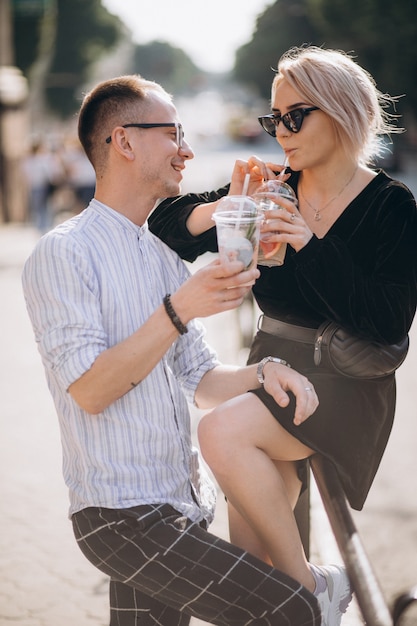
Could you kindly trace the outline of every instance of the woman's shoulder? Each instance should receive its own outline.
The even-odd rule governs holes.
[[[375,175],[354,200],[353,204],[362,208],[362,210],[367,211],[375,215],[382,211],[384,213],[393,212],[399,215],[409,213],[411,217],[415,215],[417,210],[416,201],[413,194],[405,183],[388,175],[384,170],[377,170]]]
[[[403,196],[408,196],[409,198],[414,200],[414,195],[405,183],[398,179],[392,177],[388,174],[382,169],[375,170],[376,176],[372,180],[369,185],[371,191],[376,190],[385,190],[396,191],[401,192]]]

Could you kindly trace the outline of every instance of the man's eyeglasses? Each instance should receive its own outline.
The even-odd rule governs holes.
[[[173,123],[130,123],[122,125],[123,128],[135,127],[144,129],[164,127],[171,127],[176,129],[176,142],[179,148],[183,148],[184,132],[181,123],[177,123],[171,122]],[[106,143],[110,144],[111,140],[111,136],[106,138]]]
[[[306,108],[299,108],[288,112],[283,115],[279,115],[271,114],[258,117],[258,120],[265,131],[272,136],[276,138],[276,130],[280,122],[282,121],[285,127],[292,133],[298,133],[301,129],[305,117],[313,111],[320,109],[317,107],[313,106]]]

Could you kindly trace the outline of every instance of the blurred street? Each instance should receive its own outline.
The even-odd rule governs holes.
[[[107,580],[89,564],[76,546],[66,514],[68,506],[66,490],[61,475],[61,455],[58,426],[24,304],[20,281],[22,265],[39,237],[32,226],[12,224],[0,226],[0,289],[2,305],[0,309],[1,344],[0,357],[0,443],[0,495],[2,506],[0,521],[0,626],[105,626],[108,622]],[[398,373],[398,400],[396,420],[390,442],[364,510],[354,517],[382,588],[389,602],[399,593],[417,585],[417,500],[414,477],[417,473],[415,446],[417,439],[417,327],[415,322],[411,335],[411,348],[408,358]],[[236,156],[247,158],[253,151],[264,159],[282,159],[273,142],[256,147],[241,146],[212,153],[196,150],[196,159],[187,168],[183,189],[199,191],[227,183]],[[225,362],[244,362],[245,352],[240,350],[236,311],[205,320],[209,339]],[[337,560],[333,539],[320,505],[315,499],[313,514],[313,553],[316,559],[325,562]],[[220,494],[218,513],[211,531],[226,537],[227,529],[224,501]],[[416,164],[410,161],[399,177],[417,194]],[[343,626],[357,626],[362,623],[353,606],[343,622]],[[193,626],[203,623],[193,619]]]

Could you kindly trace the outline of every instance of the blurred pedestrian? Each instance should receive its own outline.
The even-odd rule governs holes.
[[[81,211],[87,206],[94,196],[95,190],[95,173],[91,163],[85,153],[78,139],[67,143],[64,154],[64,159],[68,175],[68,183],[74,192],[76,200]]]
[[[52,164],[52,160],[48,151],[44,143],[40,140],[34,140],[31,145],[29,153],[23,161],[23,171],[27,182],[29,201],[29,219],[42,235],[52,226],[52,212],[49,200],[51,177],[53,173],[51,168]]]

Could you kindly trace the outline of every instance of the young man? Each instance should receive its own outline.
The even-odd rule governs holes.
[[[215,500],[213,487],[205,474],[191,440],[187,399],[204,409],[259,386],[263,376],[265,387],[283,407],[289,402],[288,390],[296,396],[295,420],[303,420],[313,413],[319,401],[308,380],[283,364],[270,362],[241,368],[221,365],[203,338],[203,329],[195,319],[237,307],[258,275],[258,270],[243,271],[241,262],[232,263],[227,270],[217,260],[190,277],[181,260],[148,230],[147,218],[158,198],[178,195],[186,159],[194,158],[169,95],[158,85],[133,75],[102,82],[84,99],[79,116],[79,138],[96,172],[96,195],[86,210],[43,237],[26,263],[23,275],[25,298],[60,423],[63,444],[64,476],[70,492],[70,514],[77,542],[88,559],[110,578],[111,626],[186,625],[192,615],[214,624],[320,625],[320,614],[314,596],[291,578],[205,530],[213,517]]]

